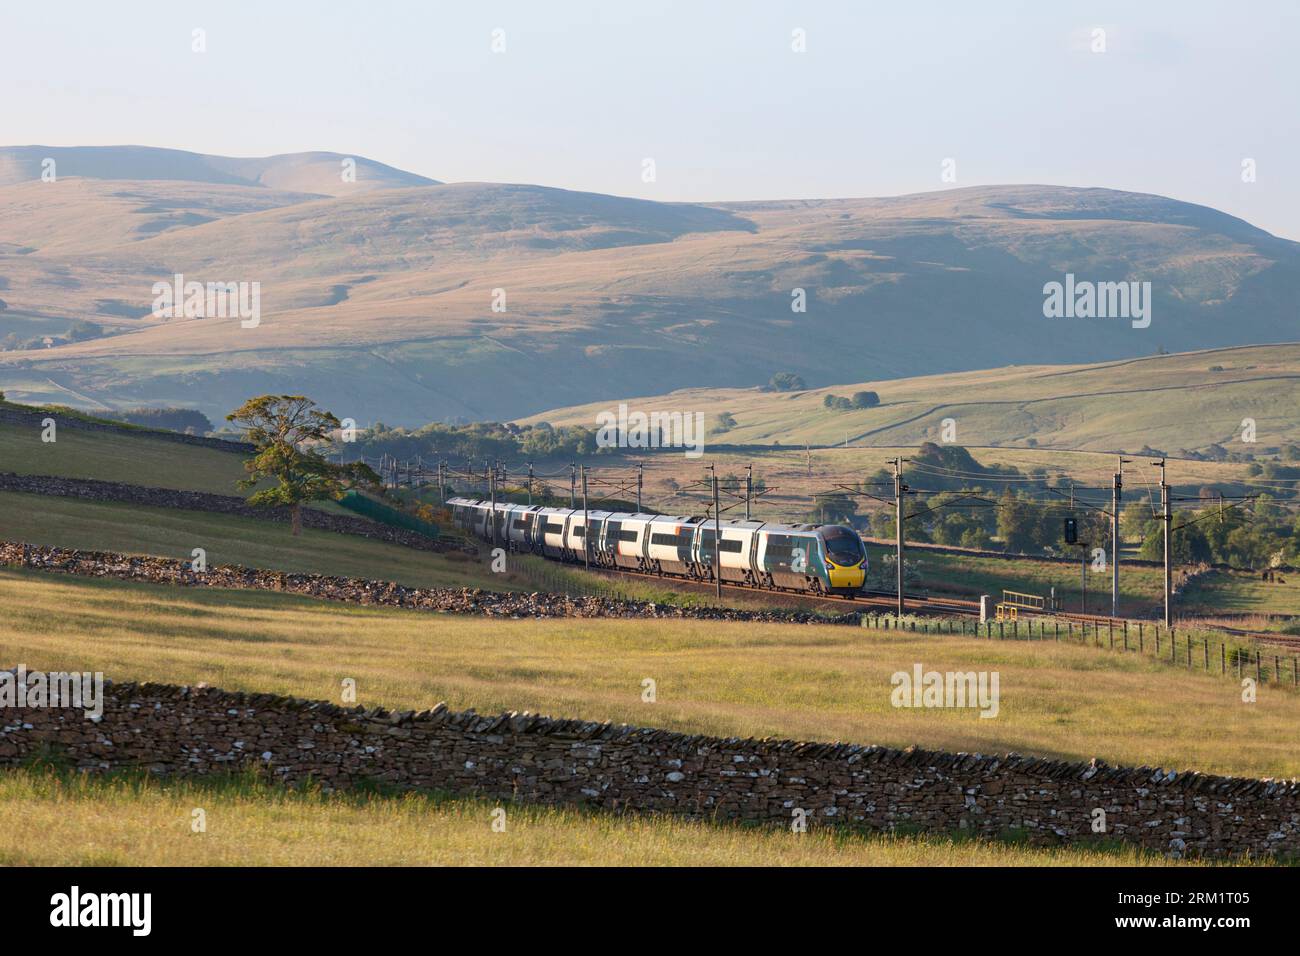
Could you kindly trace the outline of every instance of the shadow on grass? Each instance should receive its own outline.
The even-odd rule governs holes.
[[[402,802],[407,808],[429,811],[453,808],[484,815],[505,803],[537,821],[556,813],[599,825],[617,822],[655,819],[740,833],[770,833],[779,827],[772,823],[733,821],[712,817],[654,813],[616,813],[574,804],[551,805],[514,799],[503,800],[439,790],[418,790],[367,777],[354,778],[347,788],[328,789],[315,779],[289,786],[279,781],[264,767],[255,765],[228,773],[186,778],[164,777],[139,769],[89,773],[75,767],[62,751],[48,747],[10,767],[0,769],[0,774],[26,774],[32,781],[38,794],[53,792],[64,798],[69,790],[89,794],[111,790],[140,798],[152,794],[175,796],[192,794],[234,800],[256,800],[271,805],[299,804],[304,806],[367,808]],[[1017,849],[1050,853],[1056,850],[1084,851],[1112,858],[1122,864],[1165,861],[1160,853],[1136,848],[1111,837],[1047,845],[1034,842],[1028,829],[1009,828],[992,837],[967,830],[945,831],[930,830],[904,822],[884,831],[858,825],[820,826],[810,829],[836,849],[849,849],[868,841]],[[1250,865],[1300,865],[1299,858],[1265,858],[1246,856],[1225,860],[1187,856],[1188,861],[1223,866]]]

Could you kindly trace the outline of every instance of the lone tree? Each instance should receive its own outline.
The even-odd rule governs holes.
[[[246,439],[256,447],[257,455],[244,463],[249,477],[238,482],[240,488],[251,488],[267,479],[278,481],[276,486],[258,491],[247,500],[254,505],[291,508],[291,532],[299,536],[302,527],[301,508],[303,502],[338,499],[346,489],[358,486],[376,488],[380,483],[379,476],[365,464],[358,462],[339,464],[328,461],[317,448],[331,441],[331,432],[342,425],[332,413],[316,408],[314,401],[302,396],[264,395],[250,400],[225,418],[244,426]]]

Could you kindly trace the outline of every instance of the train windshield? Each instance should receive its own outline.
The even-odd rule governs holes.
[[[856,533],[845,527],[829,526],[819,530],[824,543],[828,557],[837,564],[844,565],[850,565],[858,563],[864,556],[861,540]]]

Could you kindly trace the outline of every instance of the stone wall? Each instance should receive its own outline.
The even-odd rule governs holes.
[[[204,573],[191,570],[188,562],[174,559],[42,546],[0,540],[0,563],[82,576],[196,587],[266,590],[363,605],[378,605],[419,610],[517,618],[594,617],[644,618],[680,618],[783,623],[860,624],[862,615],[856,612],[835,616],[823,616],[799,610],[751,610],[706,606],[678,606],[646,601],[540,593],[498,592],[476,588],[413,588],[386,581],[267,570],[234,565],[209,565]]]
[[[619,813],[660,813],[788,827],[802,809],[809,825],[961,832],[994,837],[1016,830],[1039,846],[1108,838],[1175,855],[1296,854],[1300,849],[1300,782],[1242,779],[1006,755],[994,757],[853,745],[695,736],[668,731],[513,713],[485,716],[438,707],[424,712],[397,712],[203,688],[109,683],[101,719],[89,720],[81,711],[49,708],[0,710],[0,764],[54,751],[85,772],[139,769],[162,775],[200,776],[256,766],[288,785],[317,781],[329,790],[365,783],[558,805],[577,805]],[[1093,833],[1094,811],[1106,812],[1106,833]]]
[[[76,479],[53,476],[0,473],[0,490],[99,501],[123,502],[145,506],[215,513],[288,523],[290,517],[288,509],[250,506],[242,497],[203,492],[151,487],[92,479]],[[426,551],[474,551],[473,547],[457,539],[433,539],[418,533],[377,523],[361,517],[334,514],[304,506],[301,516],[305,527],[365,537]]]

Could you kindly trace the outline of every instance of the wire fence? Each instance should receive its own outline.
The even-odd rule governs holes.
[[[1260,684],[1300,688],[1300,657],[1290,653],[1270,652],[1195,629],[1166,628],[1156,623],[1112,620],[1076,621],[1057,619],[992,620],[983,622],[960,619],[895,618],[891,615],[868,614],[862,616],[861,625],[881,630],[940,635],[966,636],[991,640],[1047,641],[1072,643],[1124,653],[1143,654],[1179,667],[1241,679],[1248,677]]]

